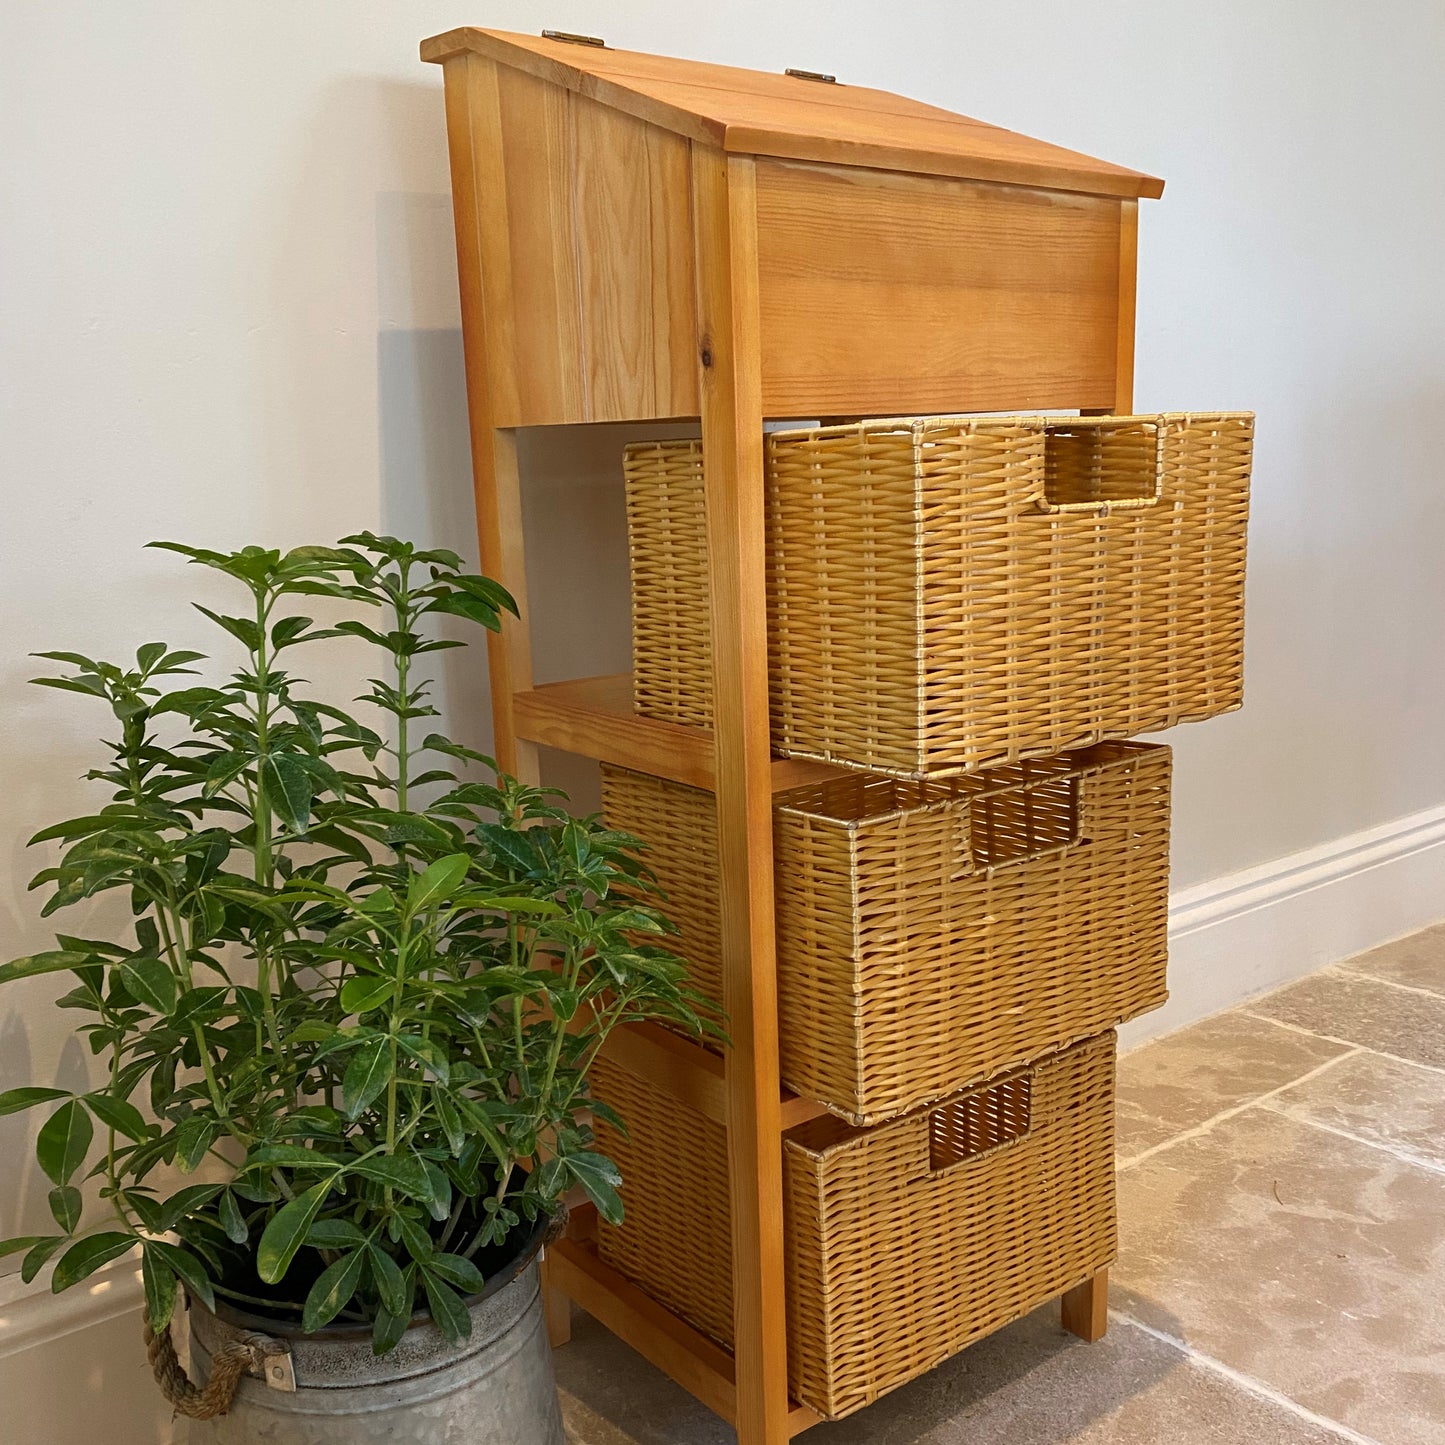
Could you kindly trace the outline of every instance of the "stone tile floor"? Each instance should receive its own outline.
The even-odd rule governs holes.
[[[1063,1333],[1052,1304],[976,1345],[937,1370],[843,1422],[817,1426],[804,1437],[811,1445],[1225,1445],[1441,1445],[1445,1440],[1445,929],[1443,925],[1383,947],[1132,1052],[1121,1059],[1118,1133],[1121,1236],[1107,1339],[1090,1347]],[[734,1433],[591,1320],[577,1314],[573,1341],[556,1356],[566,1421],[574,1445],[728,1445]]]

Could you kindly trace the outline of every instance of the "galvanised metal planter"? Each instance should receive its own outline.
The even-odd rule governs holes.
[[[191,1420],[191,1445],[370,1445],[374,1442],[420,1445],[566,1445],[540,1297],[538,1258],[534,1249],[515,1268],[470,1301],[471,1337],[459,1347],[450,1346],[430,1320],[420,1315],[393,1351],[379,1358],[372,1354],[369,1326],[331,1327],[312,1335],[220,1306],[215,1314],[193,1299],[190,1306],[191,1376],[203,1381],[209,1378],[211,1358],[231,1342],[261,1334],[272,1340],[265,1367],[284,1386],[294,1374],[294,1391],[250,1373],[241,1377],[228,1412],[209,1421]]]

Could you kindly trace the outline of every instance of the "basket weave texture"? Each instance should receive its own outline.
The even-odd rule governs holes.
[[[1153,744],[1111,743],[940,782],[909,782],[856,773],[780,795],[773,816],[781,1071],[787,1086],[859,1125],[886,1119],[1163,1004],[1166,990],[1170,750]],[[664,910],[681,931],[674,947],[688,960],[693,982],[715,1002],[721,999],[716,813],[710,793],[604,765],[603,807],[608,823],[648,839],[647,861],[669,897]]]
[[[1254,418],[1248,413],[1174,414],[1144,417],[906,418],[776,432],[766,439],[771,720],[774,750],[908,778],[947,775],[1210,717],[1241,706],[1245,540]],[[633,594],[635,700],[645,716],[711,727],[711,654],[701,442],[636,443],[625,452]]]
[[[1113,1145],[1114,1035],[1109,1032],[938,1106],[865,1130],[824,1115],[790,1132],[784,1140],[786,1274],[790,1384],[793,1396],[826,1418],[841,1418],[932,1368],[975,1340],[1090,1277],[1114,1259],[1116,1235]],[[605,1060],[595,1069],[594,1090],[623,1115],[631,1138],[601,1123],[601,1145],[624,1174],[627,1217],[622,1227],[601,1226],[601,1258],[726,1347],[732,1343],[732,1287],[725,1131],[625,1069]]]

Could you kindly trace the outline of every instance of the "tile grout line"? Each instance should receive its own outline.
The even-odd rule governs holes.
[[[1246,1008],[1242,1010],[1245,1016],[1261,1021],[1275,1024],[1298,1034],[1347,1047],[1357,1052],[1369,1053],[1398,1063],[1440,1074],[1445,1075],[1445,1067],[1409,1058],[1338,1036],[1324,1034],[1265,1015],[1256,1014]]]
[[[1364,1050],[1358,1046],[1349,1046],[1347,1050],[1323,1062],[1289,1082],[1224,1110],[1208,1119],[1150,1147],[1133,1156],[1116,1162],[1116,1173],[1121,1173],[1175,1144],[1198,1138],[1211,1131],[1216,1125],[1319,1075],[1342,1061],[1355,1057]]]
[[[1110,1317],[1133,1327],[1163,1343],[1170,1345],[1203,1368],[1231,1382],[1240,1388],[1356,1445],[1380,1445],[1377,1441],[1358,1432],[1340,1422],[1313,1411],[1271,1386],[1225,1363],[1199,1351],[1181,1339],[1148,1325],[1119,1309],[1110,1308]]]
[[[1342,965],[1335,965],[1327,971],[1351,980],[1383,985],[1387,987],[1414,994],[1428,997],[1445,1002],[1445,994],[1425,987],[1403,983],[1395,980],[1352,970]]]
[[[1266,1102],[1263,1107],[1280,1117],[1384,1153],[1393,1157],[1399,1162],[1445,1176],[1445,1164],[1410,1152],[1400,1147],[1381,1140],[1373,1140],[1354,1133],[1343,1128],[1291,1113]]]

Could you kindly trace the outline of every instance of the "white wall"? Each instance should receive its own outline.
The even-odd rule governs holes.
[[[1432,0],[1065,4],[1065,0],[689,4],[676,0],[500,0],[471,8],[428,0],[130,0],[8,5],[0,18],[0,438],[7,501],[0,530],[0,797],[0,954],[8,957],[46,942],[23,882],[42,861],[22,840],[84,800],[96,715],[24,684],[36,647],[115,653],[156,635],[196,643],[205,633],[184,609],[199,579],[141,544],[158,536],[223,546],[324,540],[365,525],[467,545],[471,520],[440,73],[415,59],[418,38],[463,23],[592,31],[613,44],[777,70],[791,64],[883,86],[1166,176],[1166,195],[1142,209],[1137,403],[1141,409],[1251,407],[1260,413],[1250,586],[1248,701],[1245,713],[1177,733],[1176,876],[1211,944],[1175,985],[1190,1012],[1445,913],[1442,831],[1445,695],[1445,492],[1436,443],[1445,384],[1445,88],[1445,11]],[[544,677],[621,668],[627,655],[614,433],[571,452],[553,436],[538,441],[529,507],[548,562],[531,581]],[[85,1062],[41,980],[0,994],[0,1085],[80,1076]],[[0,1236],[44,1218],[23,1118],[0,1120]],[[1270,860],[1329,857],[1330,907],[1293,904],[1303,923],[1265,936],[1238,924],[1319,870]],[[445,680],[459,730],[484,736],[485,684],[458,663]],[[1380,827],[1395,842],[1384,861],[1350,840]],[[58,1415],[30,1438],[80,1439],[79,1425]],[[1412,871],[1386,887],[1378,870],[1408,854]],[[1237,897],[1232,933],[1207,932]],[[1344,888],[1368,866],[1370,889]],[[1222,890],[1210,881],[1255,868]]]

